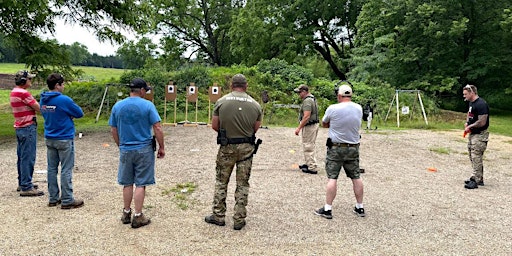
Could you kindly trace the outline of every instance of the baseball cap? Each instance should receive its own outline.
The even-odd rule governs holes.
[[[244,75],[240,74],[237,74],[233,76],[232,80],[232,84],[243,85],[245,85],[247,82],[246,77]]]
[[[147,83],[141,78],[134,78],[129,85],[130,88],[143,88],[147,91],[151,90],[151,87],[147,85]]]
[[[341,85],[338,90],[338,94],[344,96],[352,96],[352,88],[350,86],[346,85]]]
[[[296,93],[300,93],[302,91],[309,91],[309,90],[308,86],[307,86],[303,84],[298,87],[294,89],[295,94]]]

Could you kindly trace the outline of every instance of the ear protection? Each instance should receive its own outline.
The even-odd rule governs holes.
[[[24,70],[23,73],[23,74],[16,82],[15,80],[16,85],[25,85],[28,77],[28,71]]]
[[[334,93],[337,97],[338,93],[338,90],[341,85],[346,84],[348,84],[353,90],[353,85],[347,80],[341,80],[337,82],[334,86]]]

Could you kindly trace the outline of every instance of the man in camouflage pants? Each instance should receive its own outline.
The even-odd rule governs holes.
[[[469,109],[467,115],[467,120],[465,124],[464,134],[469,134],[468,145],[469,158],[472,164],[473,173],[469,180],[465,180],[465,188],[470,189],[474,189],[484,185],[483,176],[483,155],[486,149],[489,136],[489,134],[487,130],[489,126],[489,107],[485,100],[479,97],[478,95],[476,86],[472,85],[466,85],[463,89],[464,100],[469,102]]]
[[[241,230],[246,224],[245,218],[247,217],[246,207],[248,203],[249,181],[252,165],[252,157],[255,150],[255,134],[261,125],[262,113],[261,106],[252,98],[246,93],[247,87],[247,81],[244,75],[238,74],[232,78],[231,88],[232,92],[224,96],[216,102],[214,109],[212,121],[212,128],[218,132],[217,143],[221,145],[217,154],[216,167],[216,177],[215,190],[212,210],[212,214],[205,217],[205,222],[221,226],[225,226],[225,220],[227,189],[231,174],[234,167],[236,164],[236,182],[235,201],[233,221],[235,230]]]

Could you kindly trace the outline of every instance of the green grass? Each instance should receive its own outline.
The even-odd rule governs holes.
[[[129,70],[107,68],[95,67],[77,66],[73,66],[73,69],[81,69],[84,73],[84,79],[88,80],[99,81],[113,81],[113,80],[117,81],[124,72]],[[27,69],[26,64],[10,63],[0,63],[0,73],[5,74],[15,74],[17,71]]]
[[[450,153],[450,149],[442,147],[437,147],[439,148],[429,148],[430,151],[440,154],[448,154]]]

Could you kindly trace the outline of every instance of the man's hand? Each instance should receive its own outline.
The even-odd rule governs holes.
[[[164,158],[165,154],[165,150],[162,148],[160,148],[158,149],[157,158]]]
[[[301,130],[301,129],[299,126],[295,131],[295,135],[297,135],[298,136]]]

